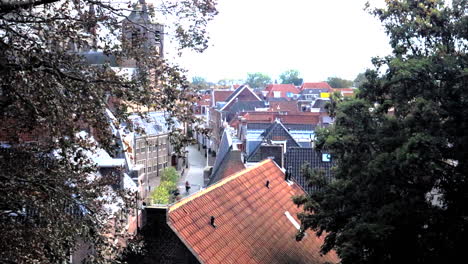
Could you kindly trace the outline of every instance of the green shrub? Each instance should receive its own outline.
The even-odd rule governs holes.
[[[151,199],[153,204],[167,204],[173,201],[172,196],[173,192],[177,189],[177,184],[179,176],[174,167],[169,167],[164,170],[163,176],[162,174],[161,179],[160,185],[151,193]]]

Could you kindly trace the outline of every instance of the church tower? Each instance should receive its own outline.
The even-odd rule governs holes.
[[[124,47],[138,47],[148,51],[153,49],[158,53],[160,57],[163,57],[164,51],[164,27],[162,24],[153,22],[149,14],[148,6],[145,0],[139,0],[138,3],[134,4],[133,9],[127,19],[122,21],[122,36]]]

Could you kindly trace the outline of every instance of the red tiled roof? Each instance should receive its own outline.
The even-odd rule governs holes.
[[[209,106],[211,105],[211,101],[212,97],[210,94],[205,95],[201,96],[201,97],[197,102],[198,105],[201,106]]]
[[[282,112],[295,112],[293,113],[299,112],[298,107],[297,101],[271,101],[270,104],[269,111]]]
[[[304,114],[300,113],[302,114],[292,115],[283,115],[279,116],[279,118],[283,124],[309,124],[316,125],[319,123],[320,117],[320,113],[310,113]]]
[[[265,89],[265,91],[268,91],[266,97],[274,97],[274,92],[281,92],[280,97],[286,98],[290,98],[287,95],[288,92],[294,94],[298,94],[300,91],[292,84],[269,84]]]
[[[318,125],[320,118],[320,113],[310,112],[297,112],[285,115],[281,114],[277,112],[249,112],[243,115],[247,123],[269,123],[273,122],[277,118],[279,118],[283,124],[309,124]]]
[[[214,104],[216,104],[218,102],[225,102],[226,100],[234,91],[228,90],[213,90],[212,93],[213,91]]]
[[[244,119],[245,117],[247,122],[254,122],[252,121],[259,122],[263,122],[261,121],[268,123],[272,122],[275,118],[276,114],[275,113],[259,112],[250,112],[244,115]]]
[[[316,82],[312,83],[313,82],[309,83],[303,83],[301,87],[301,90],[306,89],[332,89],[332,87],[326,82]]]
[[[297,214],[301,211],[292,201],[291,196],[305,194],[303,190],[296,184],[289,185],[284,179],[284,174],[272,160],[268,159],[254,166],[232,175],[205,189],[171,206],[168,211],[168,224],[181,239],[201,263],[209,264],[214,263],[270,264],[281,263],[321,263],[328,262],[337,263],[339,259],[334,251],[322,256],[319,249],[323,243],[323,237],[317,237],[311,230],[307,231],[307,236],[301,241],[296,241],[295,237],[297,230],[291,218],[298,224]],[[215,217],[214,221],[215,227],[210,225],[211,216]],[[265,187],[269,180],[269,188]]]

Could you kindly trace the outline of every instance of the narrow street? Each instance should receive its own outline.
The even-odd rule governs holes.
[[[183,197],[187,196],[198,191],[203,187],[204,183],[204,178],[203,173],[206,166],[205,150],[201,148],[198,152],[198,145],[194,144],[187,147],[188,152],[189,166],[187,170],[181,178],[178,184],[178,188],[181,195]],[[185,186],[187,180],[191,187],[187,193]]]

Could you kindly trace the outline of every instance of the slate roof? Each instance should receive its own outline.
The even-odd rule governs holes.
[[[296,184],[289,185],[284,179],[285,175],[277,165],[271,160],[266,160],[249,168],[228,177],[215,184],[188,197],[169,207],[168,212],[167,223],[171,228],[201,263],[211,264],[218,263],[267,264],[306,263],[314,264],[327,262],[338,263],[339,259],[334,251],[322,256],[319,251],[323,243],[323,237],[318,237],[309,230],[306,237],[300,241],[294,240],[299,221],[297,215],[301,210],[292,201],[291,196],[296,195],[303,195],[304,191]],[[215,227],[211,226],[210,221],[213,215]],[[268,180],[270,187],[265,187]]]
[[[262,133],[261,137],[263,142],[270,144],[270,141],[282,141],[286,140],[286,148],[296,147],[300,147],[300,144],[297,142],[283,125],[281,122],[275,121]],[[262,144],[259,144],[250,154],[247,159],[247,161],[259,161],[265,157],[261,149]]]
[[[217,170],[217,169],[220,165],[226,154],[229,152],[232,145],[232,138],[228,132],[229,131],[225,130],[222,135],[220,143],[218,148],[216,158],[213,167],[213,172]]]
[[[289,130],[299,130],[312,131],[314,130],[316,126],[311,124],[282,124]]]
[[[272,125],[269,123],[247,123],[247,130],[265,130]]]
[[[303,83],[301,87],[301,90],[306,89],[327,89],[331,90],[333,88],[326,82],[305,82],[307,83]]]
[[[330,179],[332,178],[332,168],[336,163],[331,155],[331,162],[322,162],[322,154],[329,154],[325,151],[319,151],[315,149],[311,148],[289,148],[286,153],[285,158],[285,167],[288,171],[292,179],[298,184],[308,193],[310,193],[317,189],[313,186],[309,186],[308,181],[302,173],[302,167],[307,163],[313,168],[323,170],[327,178]]]
[[[312,108],[320,108],[320,112],[326,112],[327,110],[326,111],[325,106],[331,101],[327,100],[318,99],[314,102],[314,106],[313,104]]]
[[[298,144],[290,134],[285,126],[280,122],[276,121],[276,122],[272,123],[270,127],[266,129],[262,136],[264,140],[287,140],[287,148],[294,147],[298,147],[299,145]]]
[[[209,186],[233,174],[245,169],[245,165],[242,161],[242,154],[240,150],[233,150],[232,147],[229,147],[229,151],[225,155],[216,169],[216,171],[213,167],[213,172],[209,179],[208,186]]]
[[[139,3],[134,5],[133,9],[127,19],[133,23],[149,23],[150,21],[150,19],[147,6],[145,1],[141,0],[139,2]]]
[[[129,116],[129,119],[133,124],[135,128],[139,128],[144,130],[145,134],[149,136],[152,135],[156,135],[165,133],[169,132],[169,128],[166,119],[166,114],[163,112],[149,112],[145,114],[147,116],[142,117],[137,114],[133,114]],[[140,135],[140,132],[135,134]]]
[[[250,111],[255,111],[255,108],[262,108],[266,107],[265,104],[265,102],[261,101],[237,101],[239,102],[234,102],[228,112],[235,113],[245,112]]]

